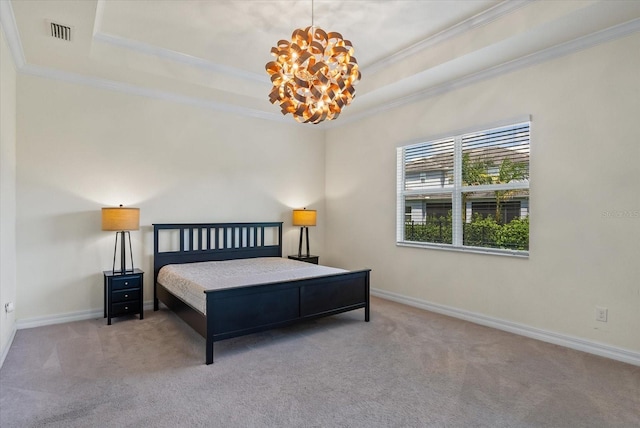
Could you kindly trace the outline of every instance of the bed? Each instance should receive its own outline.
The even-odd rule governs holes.
[[[256,223],[188,223],[154,224],[154,311],[158,310],[160,301],[169,308],[206,339],[205,364],[213,364],[214,342],[321,317],[364,308],[364,321],[370,321],[370,304],[369,291],[370,269],[353,271],[317,266],[298,261],[282,259],[282,222],[260,222]],[[233,277],[233,271],[243,271],[248,266],[252,269],[249,279]],[[174,285],[171,277],[184,274],[182,291]],[[217,276],[227,278],[225,282],[214,284],[207,283]],[[271,266],[281,264],[287,273],[280,275]],[[209,270],[225,267],[221,274]],[[267,272],[261,272],[261,266],[267,266]]]

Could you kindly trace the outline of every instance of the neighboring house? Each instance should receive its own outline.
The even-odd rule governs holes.
[[[437,189],[441,189],[446,192],[453,188],[453,150],[444,152],[439,152],[429,156],[419,157],[411,161],[407,162],[405,170],[405,184],[408,191],[430,190],[423,195],[417,195],[405,198],[405,222],[423,223],[429,218],[447,217],[452,208],[451,194],[447,193],[437,194],[432,192]],[[481,175],[487,181],[483,183],[464,183],[469,186],[479,184],[498,183],[499,167],[506,158],[514,163],[523,163],[527,165],[526,173],[528,177],[529,153],[502,147],[482,147],[463,151],[463,155],[468,156],[469,163],[482,164],[486,167]],[[489,216],[495,216],[497,203],[495,192],[489,191],[469,192],[463,203],[465,207],[465,220],[468,224],[474,215]],[[529,216],[529,195],[528,190],[518,190],[510,193],[501,204],[501,223],[507,223],[516,218],[523,218]]]

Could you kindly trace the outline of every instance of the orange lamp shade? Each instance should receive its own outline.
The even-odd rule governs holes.
[[[316,226],[316,214],[317,214],[316,210],[296,209],[293,210],[292,221],[293,226]]]
[[[102,230],[107,231],[124,231],[139,230],[139,215],[140,211],[139,208],[127,208],[120,206],[121,207],[102,208]]]

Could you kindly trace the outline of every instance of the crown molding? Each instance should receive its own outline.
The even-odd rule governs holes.
[[[330,124],[327,127],[332,128],[357,121],[376,114],[382,113],[412,103],[439,95],[485,80],[564,56],[635,33],[640,31],[640,19],[635,19],[618,25],[524,56],[439,85],[431,87],[382,103],[377,106],[352,115],[346,115],[341,117],[340,125]]]
[[[0,24],[5,35],[16,69],[17,73],[50,79],[107,90],[193,106],[218,111],[282,123],[295,123],[279,113],[273,113],[205,99],[186,96],[170,92],[147,88],[131,84],[73,73],[30,64],[26,62],[13,10],[10,1],[0,0]],[[190,56],[158,48],[156,54],[171,59],[178,56],[183,63],[207,69],[229,73],[229,70],[234,70],[243,77],[262,82],[268,82],[268,78],[226,67],[222,67],[194,57],[186,58]],[[141,45],[133,47],[144,53],[154,52],[153,47]],[[99,0],[95,28],[98,28],[98,18],[101,14],[101,2]],[[102,35],[109,40],[115,42],[115,36],[111,38]],[[94,33],[94,37],[100,38],[99,33]],[[122,44],[126,47],[127,43],[122,40]]]
[[[340,117],[339,123],[334,121],[314,126],[320,129],[333,129],[362,119],[377,114],[451,91],[510,72],[557,58],[629,35],[640,30],[640,19],[636,18],[627,22],[488,68],[442,84],[422,89],[408,95],[381,101],[374,106],[353,114],[347,112]],[[298,124],[278,112],[270,113],[260,110],[233,105],[130,84],[27,64],[17,28],[11,2],[0,0],[0,21],[13,57],[17,72],[21,73],[130,94],[240,115],[283,123]],[[242,73],[244,78],[263,82],[266,78],[253,73],[238,71],[233,68],[218,65],[202,59],[152,46],[129,41],[95,31],[94,37],[98,40],[190,65],[222,73],[237,72]],[[489,10],[425,40],[398,53],[401,57],[394,57],[393,62],[413,54],[417,51],[487,23],[528,3],[533,0],[518,0],[511,2],[503,2]],[[385,65],[388,58],[379,64]],[[377,62],[373,67],[379,67]]]
[[[223,65],[198,57],[163,48],[153,45],[106,33],[101,30],[105,4],[105,0],[97,0],[96,13],[94,21],[93,34],[93,40],[99,42],[126,49],[138,53],[148,55],[188,66],[202,69],[208,71],[257,82],[262,83],[269,83],[269,78],[265,75],[255,73],[236,68]]]
[[[461,22],[440,32],[426,38],[393,54],[362,68],[363,73],[373,74],[386,68],[391,65],[402,61],[424,50],[458,36],[473,29],[486,25],[495,20],[524,6],[534,0],[516,0],[512,1],[504,1],[491,8]]]
[[[209,71],[224,74],[236,78],[240,78],[261,83],[270,83],[269,79],[267,75],[258,74],[212,62],[198,57],[158,47],[153,45],[109,34],[97,32],[93,37],[94,41],[100,42],[123,48],[141,54],[153,56],[185,65],[195,67]]]
[[[131,84],[74,73],[38,66],[31,65],[27,64],[20,68],[19,72],[23,74],[56,80],[74,84],[87,86],[107,90],[182,104],[218,111],[278,122],[289,123],[283,115],[275,113],[270,113],[263,111],[205,99],[186,96],[170,92],[147,88]]]
[[[18,70],[22,68],[26,63],[24,54],[12,7],[10,1],[0,1],[0,24],[3,30],[14,61],[15,67]]]

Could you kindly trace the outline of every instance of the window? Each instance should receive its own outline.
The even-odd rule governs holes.
[[[401,245],[408,245],[527,255],[529,248],[529,179],[530,121],[519,123],[401,147],[397,148],[398,172],[398,207],[397,242]]]

